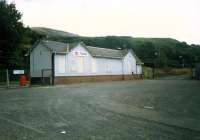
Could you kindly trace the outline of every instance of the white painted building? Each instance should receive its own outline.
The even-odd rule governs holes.
[[[41,77],[51,77],[55,81],[59,81],[59,78],[62,78],[61,81],[64,81],[68,78],[68,82],[70,77],[72,81],[72,77],[79,77],[83,78],[84,77],[88,79],[88,77],[101,76],[116,76],[131,75],[129,76],[138,75],[142,75],[142,63],[140,60],[132,50],[118,50],[102,48],[97,47],[87,46],[83,43],[68,44],[52,41],[41,41],[35,45],[32,50],[30,56],[30,65],[31,75],[32,79],[41,79]],[[59,82],[57,83],[63,83]]]

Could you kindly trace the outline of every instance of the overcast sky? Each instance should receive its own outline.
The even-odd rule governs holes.
[[[167,37],[174,38],[181,41],[185,41],[191,44],[191,43],[200,44],[200,0],[9,0],[9,2],[14,2],[16,5],[18,10],[23,13],[22,19],[24,24],[33,27],[47,27],[57,29],[74,33],[84,36],[102,36],[111,35],[141,37]]]

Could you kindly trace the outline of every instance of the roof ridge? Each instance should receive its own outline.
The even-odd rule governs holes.
[[[97,47],[86,45],[86,47],[98,48],[101,49],[111,50],[114,51],[112,50],[117,51],[121,51],[123,50],[114,49],[101,47]]]
[[[83,43],[81,42],[73,42],[69,43],[57,41],[51,40],[40,40],[43,42],[52,42],[60,44],[64,44],[68,45],[66,44],[72,45],[76,45],[80,43]]]
[[[44,43],[53,42],[55,43],[62,44],[67,44],[67,43],[55,41],[53,40],[40,40]]]

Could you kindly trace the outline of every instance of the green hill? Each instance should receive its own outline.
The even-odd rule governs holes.
[[[48,35],[48,39],[58,41],[69,43],[82,41],[87,45],[116,49],[133,49],[141,60],[146,64],[144,65],[150,66],[154,65],[155,62],[157,68],[158,67],[182,67],[184,64],[184,67],[190,67],[194,65],[195,61],[200,61],[200,46],[198,45],[189,45],[185,42],[181,42],[177,40],[169,38],[138,38],[126,36],[117,36],[95,37],[86,37],[80,36],[66,32],[54,30],[46,28],[33,28],[31,29],[39,35],[40,35],[40,38],[44,37],[45,39]]]
[[[30,29],[37,33],[41,35],[44,35],[50,37],[66,37],[70,36],[71,37],[77,36],[79,35],[75,34],[63,31],[53,29],[42,27],[33,27]]]

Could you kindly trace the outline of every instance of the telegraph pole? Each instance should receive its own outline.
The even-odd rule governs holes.
[[[155,56],[153,64],[153,79],[155,79],[155,73],[156,63],[156,59],[158,55],[158,52],[155,52],[154,55]]]

